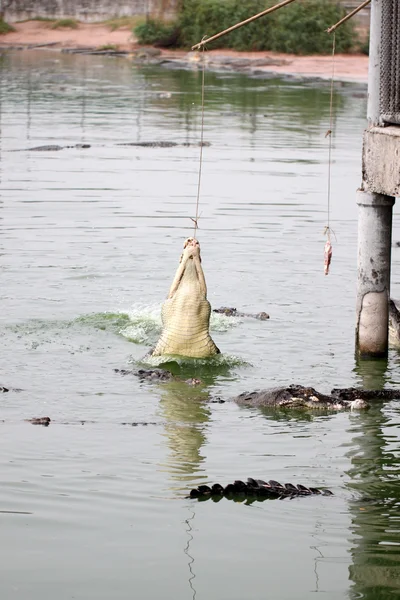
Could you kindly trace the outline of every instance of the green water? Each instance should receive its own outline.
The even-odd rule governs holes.
[[[0,195],[1,261],[0,384],[21,390],[2,394],[0,417],[0,518],[2,529],[0,593],[3,599],[158,599],[257,600],[263,597],[304,600],[316,594],[326,599],[400,599],[399,406],[396,401],[379,404],[364,413],[321,413],[244,409],[231,402],[213,403],[247,390],[301,382],[323,391],[353,385],[371,388],[400,385],[400,354],[391,350],[388,361],[356,363],[354,350],[357,212],[354,193],[360,182],[361,141],[366,109],[366,89],[339,83],[335,91],[331,223],[336,235],[330,277],[323,276],[324,227],[327,219],[327,130],[329,122],[329,88],[322,84],[254,78],[224,73],[206,74],[205,141],[198,231],[211,306],[231,306],[248,313],[269,312],[270,321],[212,315],[211,334],[223,354],[214,361],[179,360],[170,365],[180,380],[160,385],[114,371],[138,368],[161,332],[160,308],[171,283],[185,238],[192,233],[199,161],[201,73],[130,65],[129,61],[31,51],[0,56]],[[199,502],[185,498],[190,489],[204,482],[226,483],[249,476],[330,488],[335,496],[259,502],[250,505],[226,500]],[[400,250],[393,249],[392,293],[399,296]],[[91,145],[44,153],[27,150],[45,144]],[[176,142],[169,148],[132,146],[129,142]],[[50,427],[36,427],[24,419],[49,415]],[[393,239],[400,240],[400,221],[395,207]],[[181,381],[195,376],[203,382],[194,388]]]

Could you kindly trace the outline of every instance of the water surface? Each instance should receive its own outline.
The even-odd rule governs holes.
[[[253,78],[242,75],[207,73],[203,167],[198,234],[211,304],[251,312],[268,311],[269,322],[212,316],[212,336],[224,354],[220,364],[209,367],[198,361],[180,368],[181,377],[197,376],[204,384],[193,389],[183,383],[147,384],[113,370],[136,368],[160,332],[160,306],[168,291],[185,238],[192,234],[199,163],[201,73],[130,65],[129,61],[45,52],[11,52],[1,57],[0,102],[1,343],[0,384],[22,390],[1,395],[0,512],[2,531],[0,596],[33,600],[50,597],[89,599],[155,598],[254,600],[265,597],[302,600],[317,592],[325,598],[399,598],[399,409],[396,401],[380,405],[363,414],[327,414],[264,412],[208,402],[216,396],[227,398],[242,391],[296,382],[315,386],[322,391],[353,385],[379,387],[400,384],[400,356],[392,350],[388,361],[356,364],[354,357],[357,211],[354,194],[359,184],[362,131],[365,125],[366,91],[364,87],[338,84],[335,92],[331,211],[330,218],[336,237],[330,276],[323,276],[324,227],[327,223],[329,85]],[[227,501],[198,503],[184,498],[189,489],[203,482],[226,482],[250,476],[331,488],[335,495],[246,505]],[[399,291],[400,251],[393,248],[393,297]],[[35,427],[23,419],[46,414],[53,420],[49,428]],[[171,147],[143,147],[128,144],[153,141],[177,143]],[[46,144],[74,147],[50,152],[28,150]],[[395,213],[393,238],[400,240],[400,222]]]

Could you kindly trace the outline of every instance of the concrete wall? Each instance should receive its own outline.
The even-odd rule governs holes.
[[[148,14],[170,18],[174,15],[178,0],[0,0],[0,12],[4,12],[5,19],[9,22],[13,22],[39,16],[58,19],[68,17],[74,18],[84,22],[97,22],[117,16],[144,16]]]

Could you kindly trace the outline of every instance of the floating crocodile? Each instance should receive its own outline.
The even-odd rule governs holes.
[[[211,486],[205,485],[201,485],[195,488],[190,491],[189,498],[196,498],[200,500],[206,500],[210,498],[217,501],[224,497],[228,499],[242,499],[246,498],[250,500],[280,499],[314,495],[320,495],[329,496],[334,495],[330,490],[304,486],[300,484],[296,486],[290,483],[282,484],[273,480],[266,482],[259,479],[248,478],[246,483],[238,479],[225,487],[217,483]]]
[[[258,407],[301,408],[329,410],[358,409],[364,409],[370,407],[364,398],[366,392],[369,399],[374,397],[379,393],[372,390],[354,390],[352,396],[348,398],[345,395],[346,389],[342,389],[332,390],[331,395],[323,394],[311,387],[305,387],[301,385],[292,385],[285,387],[278,387],[269,389],[250,392],[245,392],[232,399],[241,406]],[[392,397],[400,397],[400,391],[392,390]]]
[[[0,393],[15,392],[21,392],[22,390],[18,388],[13,388],[7,387],[0,385]]]
[[[270,318],[269,314],[263,311],[255,314],[248,313],[244,313],[239,311],[235,308],[229,307],[221,307],[217,309],[213,309],[213,312],[216,313],[223,314],[227,316],[238,317],[247,317],[254,318],[260,320],[267,320]]]
[[[186,147],[207,147],[211,146],[211,143],[206,141],[200,142],[185,142],[181,143],[170,141],[144,141],[142,142],[125,142],[116,144],[119,146],[130,146],[148,148],[170,148],[179,146]]]
[[[13,152],[24,151],[32,151],[45,152],[60,151],[64,149],[69,149],[73,148],[78,149],[87,149],[91,147],[90,144],[85,144],[81,143],[79,144],[63,146],[57,145],[51,144],[53,145],[46,145],[28,148],[20,150],[13,150]]]
[[[50,417],[46,417],[36,417],[28,419],[25,419],[25,421],[35,425],[41,425],[47,427],[48,427],[51,421]]]
[[[184,243],[184,250],[167,298],[162,307],[162,316],[163,330],[155,348],[150,352],[150,356],[173,355],[198,358],[209,357],[220,353],[209,333],[209,326],[211,307],[207,299],[207,288],[201,262],[199,242],[194,238],[188,238]]]

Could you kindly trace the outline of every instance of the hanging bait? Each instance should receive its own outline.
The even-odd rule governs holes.
[[[327,275],[329,274],[329,269],[332,257],[332,246],[330,240],[328,239],[325,244],[324,253],[324,274]]]

